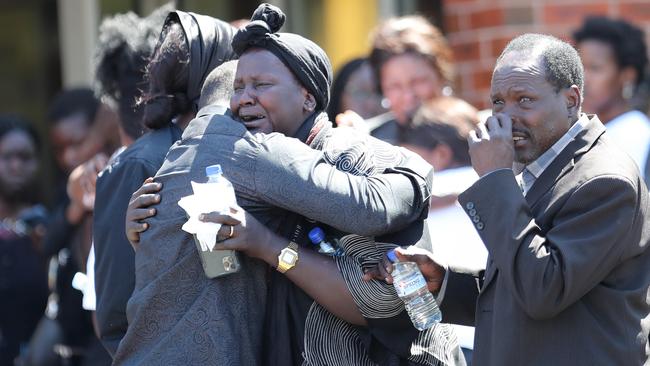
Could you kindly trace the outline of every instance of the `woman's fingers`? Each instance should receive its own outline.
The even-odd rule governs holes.
[[[236,225],[240,224],[240,220],[239,220],[230,214],[222,214],[218,212],[211,212],[209,213],[204,213],[199,216],[199,220],[205,222],[210,222],[223,224],[228,225]]]

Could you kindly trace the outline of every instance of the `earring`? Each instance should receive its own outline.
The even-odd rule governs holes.
[[[622,92],[622,97],[626,100],[627,100],[631,99],[634,95],[634,86],[632,82],[627,82],[623,85]]]

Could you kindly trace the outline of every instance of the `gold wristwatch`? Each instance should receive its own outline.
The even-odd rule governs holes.
[[[298,246],[295,242],[291,241],[288,246],[283,249],[278,257],[278,264],[277,269],[280,273],[284,273],[294,267],[298,261],[299,258],[298,253]]]

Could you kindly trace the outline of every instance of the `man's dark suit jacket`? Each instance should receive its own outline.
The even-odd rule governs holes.
[[[650,253],[649,249],[650,225],[648,192],[636,166],[629,157],[608,140],[603,124],[594,116],[583,132],[562,151],[531,187],[525,199],[511,170],[499,170],[485,176],[460,196],[458,201],[475,221],[479,233],[489,251],[488,265],[476,306],[476,327],[474,365],[640,365],[648,362],[647,334],[650,321],[649,315]],[[454,293],[445,296],[445,307],[454,307]],[[452,289],[458,276],[451,275],[449,279]]]

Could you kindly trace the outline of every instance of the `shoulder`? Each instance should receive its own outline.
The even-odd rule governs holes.
[[[574,160],[575,164],[575,172],[581,181],[591,181],[600,176],[607,177],[615,177],[632,182],[640,181],[640,173],[638,168],[632,158],[620,148],[616,142],[609,138],[606,131],[598,140],[589,151]]]

